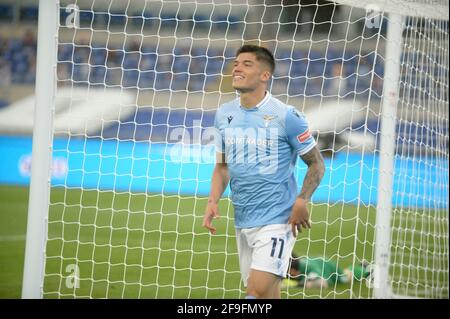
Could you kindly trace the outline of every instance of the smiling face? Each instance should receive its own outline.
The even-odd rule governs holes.
[[[266,88],[266,85],[270,78],[271,74],[268,66],[264,63],[258,61],[255,54],[250,52],[245,52],[238,55],[235,60],[232,72],[232,85],[234,89],[243,93],[257,90],[259,88]]]

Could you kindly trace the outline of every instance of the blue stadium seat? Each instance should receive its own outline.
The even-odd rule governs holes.
[[[133,139],[146,141],[150,140],[154,142],[163,141],[175,143],[178,142],[181,137],[176,134],[172,137],[177,140],[170,140],[170,135],[173,130],[179,128],[186,130],[193,137],[194,126],[198,128],[197,120],[199,122],[202,130],[213,125],[215,113],[215,110],[201,112],[196,110],[170,110],[167,108],[145,108],[141,107],[134,113],[129,115],[126,119],[122,119],[119,123],[113,123],[101,131],[103,138]]]
[[[211,23],[209,17],[206,15],[197,12],[193,15],[194,27],[194,32],[203,30],[204,31],[209,29],[211,25]]]
[[[226,47],[224,51],[224,55],[226,59],[234,59],[236,51],[236,49],[234,49],[236,48]]]
[[[14,16],[14,9],[12,5],[6,4],[0,4],[0,21],[3,22],[10,22],[13,20]]]
[[[156,53],[156,47],[153,45],[143,45],[142,44],[141,51],[144,54],[148,54],[152,53],[152,54]]]
[[[312,97],[313,96],[320,96],[322,93],[322,83],[323,79],[319,77],[315,78],[309,78],[306,82],[306,96]]]
[[[137,87],[138,85],[138,83],[139,71],[135,70],[124,70],[123,73],[123,80],[122,84],[123,86],[128,88],[133,87]]]
[[[109,14],[106,12],[94,12],[93,15],[92,20],[93,18],[93,25],[97,27],[102,26],[105,28],[101,28],[106,30],[107,26],[107,25],[109,22]],[[88,16],[86,16],[86,19],[88,19]]]
[[[67,6],[62,6],[61,4],[60,9],[60,15],[59,13],[60,19],[60,24],[63,26],[67,25],[66,24],[66,20],[70,13],[70,10],[66,12]]]
[[[157,72],[155,78],[155,82],[154,89],[158,90],[162,90],[169,89],[169,87],[171,79],[170,72]]]
[[[150,28],[154,25],[157,18],[149,11],[145,11],[142,13],[143,23],[143,28]]]
[[[124,26],[127,21],[127,19],[125,13],[122,11],[112,11],[108,14],[110,26],[111,25],[117,25]]]
[[[314,60],[310,61],[308,70],[307,71],[307,76],[310,77],[314,77],[323,76],[325,72],[325,63],[326,63],[325,59],[320,59],[318,60]]]
[[[368,76],[364,76],[366,77],[358,77],[356,83],[356,94],[362,94],[366,95],[369,94],[370,84],[370,77]]]
[[[189,75],[186,73],[182,73],[178,74],[174,74],[172,78],[171,89],[175,91],[182,90],[187,90],[188,88]]]
[[[90,53],[89,48],[88,48],[84,46],[75,46],[74,50],[73,61],[76,63],[88,63],[89,53]]]
[[[285,76],[280,76],[282,77],[273,77],[272,83],[271,86],[276,92],[276,93],[280,93],[281,92],[277,92],[281,89],[282,92],[285,93],[288,87],[289,83],[289,77]]]
[[[297,95],[303,95],[305,90],[306,82],[306,78],[304,77],[301,77],[297,78],[293,78],[289,80],[288,85],[288,94],[292,96]]]
[[[200,91],[204,89],[205,83],[205,76],[203,73],[197,74],[192,74],[192,72],[189,78],[189,84],[188,89],[191,91]]]
[[[58,74],[58,80],[62,81],[66,81],[71,79],[72,70],[73,68],[73,64],[70,62],[58,62],[58,69],[59,67],[62,72],[61,74]]]
[[[344,53],[342,48],[337,48],[329,47],[326,53],[326,55],[327,61],[334,62],[336,62],[342,60]]]
[[[107,54],[107,50],[104,48],[92,48],[91,51],[91,57],[90,64],[95,66],[96,65],[105,65]]]
[[[140,52],[125,52],[123,48],[119,46],[108,45],[108,50],[100,43],[91,43],[90,49],[82,45],[67,44],[59,44],[58,53],[58,60],[67,73],[71,74],[73,68],[73,81],[90,81],[98,83],[105,80],[108,85],[117,82],[118,72],[110,71],[100,68],[106,65],[108,68],[121,67],[128,72],[124,73],[124,82],[125,86],[154,87],[161,89],[184,89],[186,81],[190,90],[199,91],[217,85],[224,67],[233,61],[236,47],[228,47],[219,49],[208,46],[195,46],[189,53],[189,46],[181,45],[175,47],[147,45],[135,50]],[[332,77],[333,66],[337,63],[343,63],[343,77],[347,79],[348,86],[345,91],[366,92],[370,86],[367,79],[371,75],[357,76],[358,66],[364,58],[372,67],[375,57],[378,58],[374,67],[375,75],[378,79],[377,88],[370,88],[381,95],[380,83],[384,74],[384,62],[381,56],[377,57],[374,52],[362,53],[347,51],[342,61],[342,51],[337,48],[330,48],[327,52],[295,50],[279,50],[275,52],[278,62],[273,84],[280,90],[284,84],[285,91],[295,93],[297,86],[305,84],[298,78],[303,78],[307,75],[310,79],[306,88],[307,94],[316,94],[319,80],[313,78]],[[11,65],[13,82],[19,83],[32,80],[28,63],[29,55],[29,48],[24,51],[24,45],[20,39],[10,39],[7,44],[7,48],[3,56]],[[92,11],[81,10],[85,17],[92,17]],[[86,66],[90,63],[90,74],[86,74]],[[289,76],[292,82],[289,86],[285,76]],[[171,81],[170,72],[177,74]],[[331,82],[325,81],[325,91]],[[441,72],[435,68],[433,72]],[[142,76],[137,76],[140,71]],[[424,86],[429,86],[428,81]]]
[[[8,40],[7,46],[8,46],[7,50],[12,53],[19,51],[21,51],[23,47],[23,44],[21,40],[19,39],[12,38]]]
[[[190,63],[191,60],[189,56],[181,55],[183,56],[175,56],[173,66],[173,72],[176,73],[188,72],[189,67]]]
[[[126,70],[134,69],[138,69],[139,65],[139,61],[140,57],[139,53],[133,52],[125,52],[125,53],[122,66]]]
[[[179,41],[178,44],[177,42],[173,48],[173,52],[175,56],[190,55],[189,51],[190,49],[188,45],[182,44]]]
[[[141,29],[144,27],[144,19],[143,12],[139,11],[137,11],[128,14],[128,23],[136,28],[140,30]]]
[[[344,59],[343,64],[343,76],[346,77],[353,75],[356,71],[357,69],[357,65],[359,58],[358,56],[354,55],[351,56],[351,57]]]
[[[290,50],[288,50],[277,48],[273,54],[275,59],[278,60],[290,59],[291,58],[291,54]]]
[[[191,55],[194,57],[205,57],[207,56],[207,52],[208,50],[207,46],[199,46],[192,48],[191,53]]]
[[[155,85],[155,73],[153,70],[149,70],[147,71],[141,71],[140,74],[138,85],[139,88],[153,88]]]
[[[307,59],[308,53],[304,51],[299,49],[295,49],[294,51],[293,49],[291,56],[292,60],[297,62],[298,61],[307,61]]]
[[[280,60],[277,62],[274,74],[275,77],[282,77],[286,76],[289,71],[291,67],[291,65],[290,60],[286,59],[282,59],[284,60]]]
[[[206,75],[205,80],[205,89],[207,90],[213,88],[213,89],[217,89],[217,87],[221,78],[221,75],[217,74],[213,75]]]
[[[70,61],[72,60],[73,52],[73,45],[71,44],[64,44],[60,43],[58,49],[58,60],[59,62],[64,61]]]
[[[178,18],[177,13],[175,12],[170,11],[166,12],[161,12],[160,17],[160,27],[161,31],[165,31],[167,29],[173,29],[177,26]]]
[[[172,70],[173,55],[159,55],[156,61],[156,63],[155,70],[158,72],[171,72]]]
[[[38,6],[34,5],[30,5],[28,6],[24,6],[19,9],[19,17],[20,21],[25,22],[36,22],[38,19]]]
[[[325,58],[324,52],[315,50],[310,50],[308,53],[308,57],[310,61],[314,61],[322,59],[326,59]]]
[[[8,100],[0,99],[0,109],[5,107],[9,105],[9,101]]]
[[[21,49],[19,50],[12,51],[12,55],[10,57],[11,67],[12,77],[12,81],[16,83],[19,83],[24,81],[29,67],[28,60],[29,60],[28,56],[25,51]]]
[[[106,71],[106,67],[104,66],[92,66],[91,69],[91,71],[89,75],[89,80],[90,84],[101,84],[105,83]]]
[[[122,75],[122,72],[114,68],[106,68],[105,84],[109,86],[117,85],[121,83],[118,83]]]
[[[301,61],[296,61],[292,62],[290,72],[290,76],[293,77],[297,77],[306,76],[307,66],[307,60],[299,60]]]
[[[221,57],[218,57],[214,58],[208,58],[206,64],[206,69],[205,71],[207,75],[211,75],[218,74],[222,73],[223,64],[223,60]]]
[[[350,94],[349,97],[352,97],[356,90],[357,76],[356,72],[346,78],[346,82],[347,84],[345,93],[348,94]]]
[[[229,23],[227,15],[219,14],[221,15],[213,15],[211,18],[212,27],[213,27],[217,30],[222,30],[224,31],[228,29],[229,27]]]
[[[80,13],[79,17],[80,21],[80,27],[89,28],[91,28],[94,23],[94,13],[90,10],[84,10],[80,9]]]
[[[332,77],[333,75],[333,68],[334,68],[336,64],[340,64],[343,63],[338,61],[340,60],[336,59],[331,59],[333,60],[327,60],[325,63],[325,69],[324,76],[327,77]]]
[[[88,67],[86,64],[80,63],[75,63],[73,66],[73,81],[76,82],[88,82],[89,76],[88,72]]]
[[[384,69],[383,62],[381,60],[377,60],[379,61],[375,64],[375,74],[382,78],[384,77]]]
[[[223,52],[224,51],[210,46],[209,46],[206,51],[207,58],[208,57],[222,57]]]
[[[155,53],[145,53],[141,54],[141,61],[139,67],[139,69],[142,71],[146,71],[153,70],[156,68],[155,67],[157,56]]]
[[[207,61],[206,57],[197,57],[193,56],[189,67],[189,72],[192,74],[203,74],[205,73],[206,61]]]

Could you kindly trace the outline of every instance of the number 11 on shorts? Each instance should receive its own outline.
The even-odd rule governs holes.
[[[282,256],[284,245],[284,239],[280,238],[279,238],[272,237],[271,240],[273,241],[272,246],[272,248],[270,256],[273,257],[275,256],[275,252],[277,245],[278,242],[280,242],[280,246],[278,256],[278,258],[281,258]]]

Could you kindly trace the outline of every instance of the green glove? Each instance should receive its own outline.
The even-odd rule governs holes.
[[[370,265],[364,264],[357,264],[353,269],[353,265],[351,265],[347,268],[353,273],[353,275],[356,280],[360,280],[364,278],[366,278],[370,275],[371,269]]]

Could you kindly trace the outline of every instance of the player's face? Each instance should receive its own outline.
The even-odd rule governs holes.
[[[253,91],[262,85],[265,86],[270,77],[270,73],[267,66],[257,60],[255,54],[249,52],[238,54],[235,60],[232,72],[232,85],[235,90],[242,92],[246,92]]]

